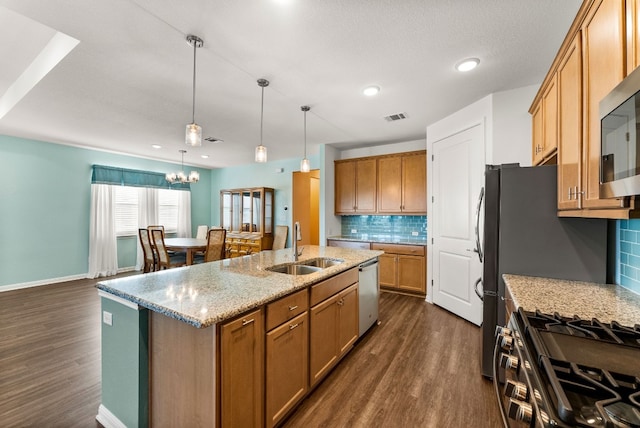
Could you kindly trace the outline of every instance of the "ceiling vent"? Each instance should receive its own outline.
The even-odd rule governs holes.
[[[394,114],[384,117],[385,120],[390,122],[392,121],[396,121],[400,120],[405,119],[408,117],[406,113],[397,113],[395,114]]]
[[[214,137],[208,136],[210,137],[206,137],[205,140],[212,143],[220,143],[225,142],[221,139],[219,139]]]

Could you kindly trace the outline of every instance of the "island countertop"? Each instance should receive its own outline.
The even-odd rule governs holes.
[[[624,325],[631,326],[640,323],[640,295],[618,285],[564,280],[507,274],[502,275],[511,293],[515,307],[521,307],[527,311],[533,311],[537,309],[544,313],[552,313],[556,312],[564,316],[571,316],[576,315],[584,319],[596,318],[602,322],[608,323],[614,320]]]
[[[382,251],[352,249],[332,247],[304,246],[303,254],[299,258],[298,262],[323,257],[345,260],[344,262],[309,275],[293,275],[271,272],[267,268],[294,262],[292,249],[259,252],[252,255],[115,279],[101,281],[95,286],[102,291],[200,328],[204,328],[265,304],[354,267],[368,260],[378,257]]]

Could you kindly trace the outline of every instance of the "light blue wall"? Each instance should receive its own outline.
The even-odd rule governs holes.
[[[0,290],[3,285],[20,284],[87,274],[88,266],[91,165],[97,164],[159,172],[165,172],[177,169],[180,165],[74,147],[0,135],[0,168],[5,178],[0,188]],[[211,170],[196,168],[201,176],[200,182],[192,186],[192,225],[195,231],[196,224],[207,224],[211,218]],[[135,239],[121,238],[118,245],[119,255],[119,268],[126,268],[135,265]]]
[[[269,187],[275,189],[275,225],[288,225],[291,230],[292,224],[291,214],[292,202],[292,172],[300,170],[300,157],[281,161],[268,162],[263,164],[255,163],[247,165],[211,170],[211,177],[212,184],[211,191],[211,225],[220,225],[220,190],[255,187]],[[318,156],[309,156],[312,169],[318,169]],[[290,233],[287,245],[290,245]]]

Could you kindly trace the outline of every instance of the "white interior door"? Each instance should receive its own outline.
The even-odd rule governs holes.
[[[433,254],[433,302],[477,325],[482,323],[482,302],[474,290],[475,281],[482,276],[482,265],[476,251],[476,213],[479,195],[484,179],[484,148],[483,125],[476,126],[433,143],[432,207],[429,212],[429,222],[433,222],[431,231],[433,240],[431,250]]]

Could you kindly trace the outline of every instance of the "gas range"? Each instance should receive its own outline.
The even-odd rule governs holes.
[[[640,326],[623,326],[614,321],[609,323],[537,312],[528,312],[521,309],[512,315],[507,327],[498,327],[494,359],[494,383],[506,427],[640,427]]]

